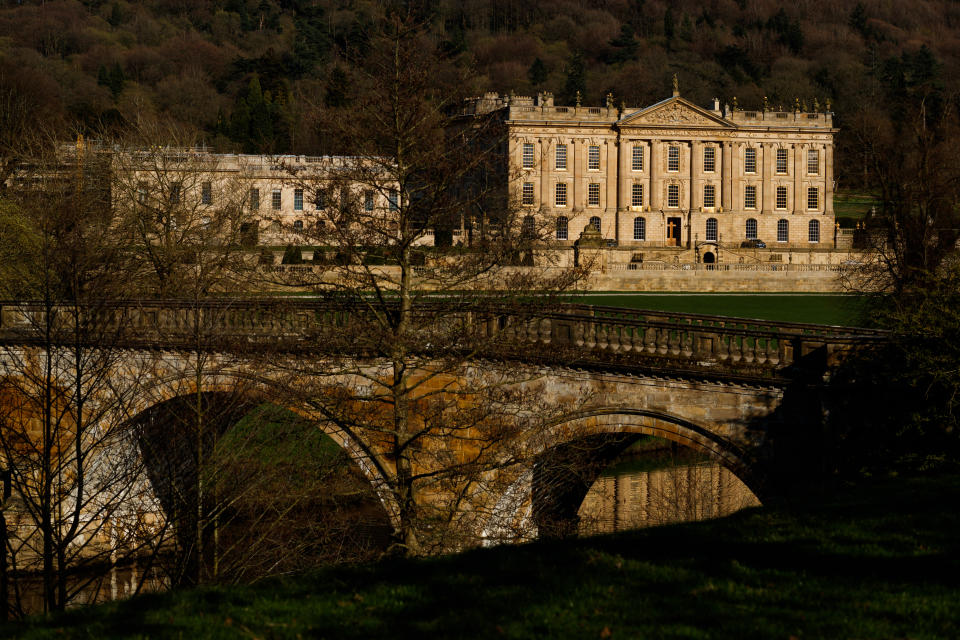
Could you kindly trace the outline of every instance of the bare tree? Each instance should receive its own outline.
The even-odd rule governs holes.
[[[856,273],[854,283],[857,288],[892,294],[891,300],[909,302],[909,292],[917,286],[921,286],[957,253],[957,244],[960,237],[960,166],[953,151],[960,136],[952,101],[946,101],[937,109],[928,109],[923,99],[903,123],[879,114],[864,111],[859,116],[854,129],[869,159],[882,205],[867,218],[865,236],[875,258],[865,269]]]
[[[116,230],[125,243],[124,270],[144,294],[161,300],[143,303],[144,316],[158,319],[148,330],[160,344],[176,345],[177,355],[170,368],[169,400],[129,419],[136,429],[151,480],[174,535],[168,540],[155,540],[161,566],[173,584],[239,581],[310,565],[328,557],[317,549],[319,538],[336,539],[338,526],[332,522],[338,491],[354,492],[348,462],[320,442],[321,431],[299,419],[271,420],[263,391],[251,378],[271,345],[262,339],[254,346],[232,336],[227,321],[241,297],[257,290],[254,256],[245,248],[249,226],[250,164],[260,166],[262,157],[213,155],[198,145],[196,137],[172,125],[143,120],[113,147],[113,202],[119,223]],[[316,497],[333,492],[321,509]],[[342,534],[336,546],[344,547]]]
[[[865,266],[852,272],[852,288],[859,293],[874,294],[871,321],[890,331],[889,341],[881,348],[867,351],[847,360],[833,376],[832,386],[839,391],[829,418],[836,443],[833,464],[839,473],[854,475],[898,469],[916,471],[955,466],[960,458],[958,419],[960,407],[956,372],[960,369],[960,323],[957,291],[960,278],[960,167],[954,151],[960,138],[956,117],[956,96],[942,96],[934,87],[924,86],[921,92],[903,94],[897,116],[863,113],[854,127],[871,163],[882,207],[867,217],[863,238],[869,251]],[[877,397],[897,397],[897,403],[877,403]]]
[[[245,278],[249,274],[247,254],[239,251],[247,204],[246,167],[237,157],[212,154],[201,145],[197,134],[169,122],[143,118],[132,126],[121,138],[111,143],[111,187],[117,227],[114,231],[124,240],[126,260],[119,266],[146,293],[162,298],[201,298],[213,292],[238,293],[250,285]]]
[[[378,491],[393,513],[395,551],[412,555],[473,544],[487,517],[481,497],[505,490],[536,446],[538,426],[558,409],[549,406],[529,383],[540,374],[533,368],[522,368],[509,360],[511,327],[497,322],[530,304],[548,307],[577,280],[578,272],[548,265],[545,233],[533,216],[521,214],[510,196],[516,186],[507,171],[505,134],[496,116],[462,114],[462,100],[472,88],[468,73],[445,60],[424,28],[395,14],[372,36],[356,98],[349,108],[319,110],[318,119],[333,154],[309,171],[290,166],[290,178],[314,203],[299,226],[287,227],[314,248],[314,266],[278,276],[277,283],[311,290],[344,317],[339,325],[314,337],[324,342],[324,357],[290,366],[291,386],[319,420],[356,447],[371,464]]]
[[[104,167],[110,160],[81,139],[72,150],[50,143],[46,153],[20,165],[13,175],[18,188],[9,190],[2,201],[4,266],[0,278],[5,297],[28,301],[5,305],[5,332],[0,379],[3,400],[0,412],[0,457],[13,485],[11,499],[5,502],[5,522],[11,526],[5,550],[10,554],[15,595],[21,596],[32,571],[40,574],[43,611],[62,609],[79,596],[95,576],[85,569],[114,564],[136,555],[145,521],[146,487],[138,481],[140,468],[134,444],[116,420],[137,381],[118,382],[114,375],[125,322],[106,301],[130,295],[124,277],[113,268],[123,249],[116,241]]]

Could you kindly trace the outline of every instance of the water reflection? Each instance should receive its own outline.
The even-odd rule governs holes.
[[[579,510],[579,534],[584,535],[608,533],[644,527],[699,520],[725,516],[747,507],[759,506],[760,502],[739,478],[715,462],[704,460],[669,445],[651,449],[649,442],[644,449],[630,450],[616,463],[605,471],[592,485]]]
[[[70,598],[69,608],[101,603],[113,600],[129,598],[140,593],[160,592],[169,589],[170,581],[163,572],[152,566],[134,566],[111,566],[99,572],[91,570],[81,573],[70,574],[67,581]],[[22,575],[11,581],[9,611],[14,619],[43,612],[43,584],[40,575]]]

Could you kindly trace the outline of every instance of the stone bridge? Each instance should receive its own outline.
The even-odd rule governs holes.
[[[852,350],[885,341],[882,331],[568,304],[545,310],[532,306],[490,306],[469,313],[468,326],[483,335],[503,336],[494,352],[476,354],[477,362],[510,360],[532,372],[528,377],[540,398],[557,409],[537,439],[534,460],[526,469],[512,470],[511,481],[495,494],[483,496],[482,516],[469,522],[475,536],[504,539],[519,517],[548,533],[568,526],[598,471],[641,434],[661,437],[707,454],[739,476],[761,499],[778,494],[796,478],[823,441],[824,391],[830,385],[830,372]],[[131,396],[114,420],[133,420],[163,403],[189,394],[226,392],[242,383],[262,397],[324,424],[306,403],[298,406],[282,390],[290,381],[263,369],[254,354],[267,348],[292,362],[306,357],[323,359],[324,350],[345,348],[329,338],[360,315],[361,310],[311,300],[227,300],[198,304],[164,301],[112,304],[90,312],[101,315],[96,326],[126,326],[108,346],[92,337],[91,348],[117,351],[111,374]],[[35,303],[4,303],[0,315],[0,359],[5,377],[16,375],[16,363],[39,358],[52,343],[37,331],[49,310]],[[376,442],[361,442],[332,427],[328,433],[354,459],[375,487],[382,486],[385,454]],[[187,355],[201,351],[217,365],[200,381],[183,362]],[[579,469],[571,470],[572,452],[584,441],[592,441],[588,463],[578,458]],[[396,518],[398,506],[383,498],[389,516]],[[197,342],[196,327],[205,326],[203,344]],[[370,356],[358,346],[355,358]],[[69,379],[58,383],[69,389]]]

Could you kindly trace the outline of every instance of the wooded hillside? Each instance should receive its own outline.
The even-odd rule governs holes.
[[[714,96],[726,104],[736,99],[741,108],[760,108],[766,95],[771,108],[832,104],[841,133],[838,179],[852,184],[863,177],[852,130],[858,118],[894,120],[907,110],[906,101],[938,105],[956,96],[960,78],[950,71],[960,63],[960,4],[946,0],[893,1],[858,0],[775,2],[771,0],[600,0],[430,0],[391,4],[421,14],[450,64],[472,69],[476,91],[554,92],[558,104],[573,104],[578,90],[585,104],[600,104],[609,91],[629,106],[643,106],[669,96],[671,75],[678,73],[682,95],[706,106]],[[22,2],[7,0],[0,4],[0,125],[6,138],[39,122],[95,134],[145,114],[166,115],[201,131],[208,143],[220,150],[313,153],[323,152],[315,110],[348,107],[359,90],[355,70],[364,64],[365,41],[390,4],[356,0],[66,0]]]

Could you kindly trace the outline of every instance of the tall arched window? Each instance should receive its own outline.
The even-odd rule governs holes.
[[[568,240],[568,218],[564,216],[561,216],[556,219],[556,240]]]
[[[780,219],[777,223],[777,242],[788,242],[789,236],[789,225],[788,220],[784,219]]]
[[[813,243],[820,242],[820,224],[818,220],[810,220],[808,227],[808,241]]]
[[[706,221],[706,241],[717,241],[718,231],[717,219],[713,218],[708,218]]]
[[[646,241],[646,222],[644,217],[637,217],[634,219],[633,234],[633,239],[639,241]]]
[[[592,216],[589,220],[589,224],[595,228],[597,232],[601,232],[601,218],[597,216]]]
[[[757,239],[757,220],[752,218],[746,220],[745,229],[745,239]]]

